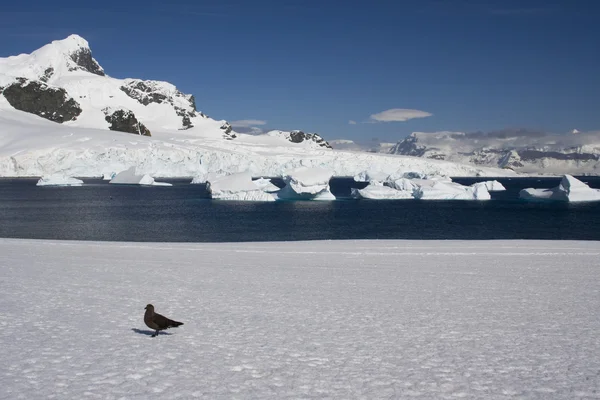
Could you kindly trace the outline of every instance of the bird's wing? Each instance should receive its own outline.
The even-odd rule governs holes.
[[[172,323],[173,321],[167,318],[160,314],[154,312],[153,321],[160,329],[164,329],[169,327]]]

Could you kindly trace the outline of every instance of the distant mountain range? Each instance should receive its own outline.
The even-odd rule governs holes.
[[[575,129],[567,134],[553,134],[522,129],[507,129],[493,132],[476,132],[470,133],[445,131],[429,133],[415,132],[404,139],[390,146],[390,144],[360,145],[348,140],[334,140],[330,142],[334,149],[344,149],[356,151],[366,151],[411,156],[469,164],[473,165],[509,169],[524,173],[547,174],[581,174],[600,175],[600,132],[580,132]]]
[[[567,134],[553,134],[524,130],[504,130],[487,133],[479,132],[470,133],[452,132],[421,133],[416,131],[390,149],[390,154],[406,155],[471,164],[481,166],[507,168],[520,172],[554,174],[600,174],[600,132],[580,132],[575,130]]]

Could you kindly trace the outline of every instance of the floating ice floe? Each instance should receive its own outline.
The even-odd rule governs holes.
[[[332,171],[320,168],[301,167],[291,172],[284,177],[286,186],[275,194],[278,200],[335,200],[335,196],[330,191],[329,181],[333,175]]]
[[[534,201],[552,201],[575,202],[600,201],[600,190],[591,188],[586,184],[570,175],[564,175],[558,187],[547,189],[540,189],[530,188],[524,189],[519,192],[519,197],[522,199]]]
[[[484,185],[488,191],[488,192],[497,191],[505,191],[506,189],[501,183],[496,180],[491,180],[493,181],[487,181],[475,183],[476,184],[470,185],[473,186]]]
[[[412,188],[410,191],[404,190],[399,190],[385,185],[381,182],[375,181],[371,181],[369,185],[362,189],[353,188],[351,191],[352,197],[359,198],[379,200],[408,199],[412,199],[413,195]]]
[[[210,179],[207,183],[207,189],[213,199],[243,201],[275,201],[275,196],[262,190],[252,180],[251,172],[244,172]]]
[[[418,187],[414,189],[413,194],[415,198],[423,200],[490,200],[491,197],[485,185],[471,186],[464,186],[454,182],[434,181],[426,181],[421,183]]]
[[[129,169],[121,172],[117,174],[110,180],[109,184],[132,184],[154,186],[172,186],[172,184],[163,182],[156,182],[153,177],[147,175],[136,175],[136,171],[135,167],[130,167]]]
[[[36,186],[82,186],[84,181],[74,178],[61,175],[51,175],[49,176],[45,176],[38,180]]]
[[[262,178],[258,178],[260,179],[253,180],[253,183],[261,190],[268,193],[272,193],[276,192],[280,190],[280,188],[273,184],[270,179]]]

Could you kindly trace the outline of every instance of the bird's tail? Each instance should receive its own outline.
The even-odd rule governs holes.
[[[177,327],[181,325],[183,325],[183,323],[182,322],[174,321],[171,320],[169,325],[171,325],[168,327]]]

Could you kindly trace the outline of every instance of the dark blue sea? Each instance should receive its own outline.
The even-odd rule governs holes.
[[[194,242],[275,241],[334,239],[561,239],[600,240],[600,203],[565,204],[553,203],[532,203],[517,199],[519,190],[526,187],[549,188],[559,185],[559,178],[498,178],[508,191],[492,192],[492,201],[434,201],[402,200],[380,201],[350,199],[350,188],[365,186],[350,179],[334,179],[331,183],[332,192],[340,200],[332,202],[310,202],[306,201],[262,203],[218,201],[211,200],[204,185],[191,185],[188,180],[170,180],[172,187],[115,186],[99,180],[84,179],[85,185],[80,187],[36,187],[37,179],[0,179],[0,237],[10,238],[59,239],[113,241]],[[600,188],[600,177],[582,177],[591,187]],[[457,183],[468,184],[488,179],[456,179]]]

